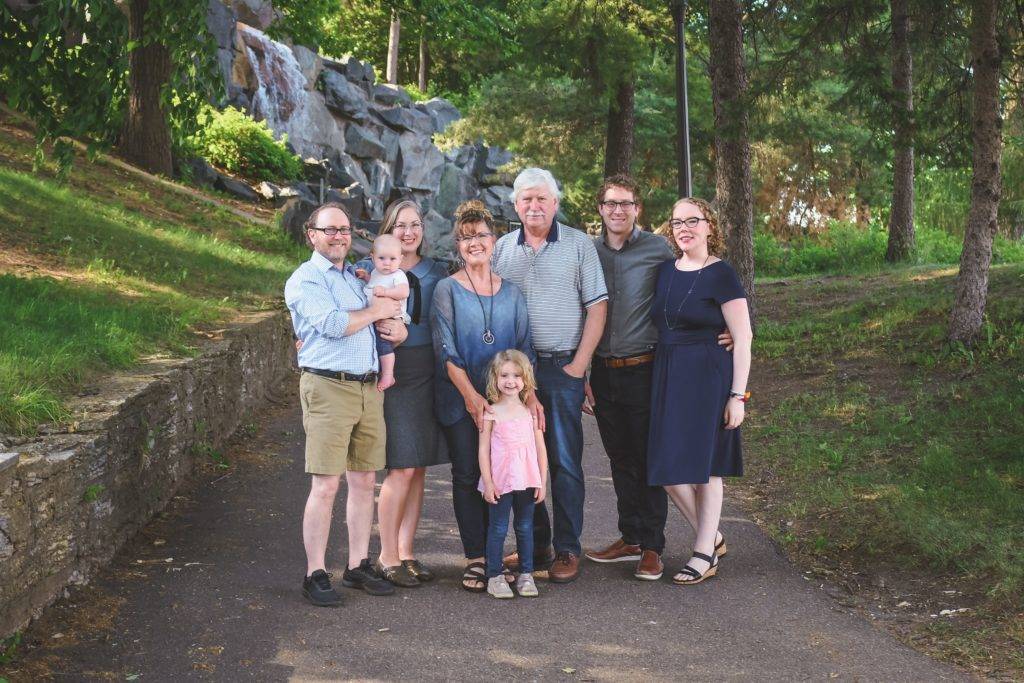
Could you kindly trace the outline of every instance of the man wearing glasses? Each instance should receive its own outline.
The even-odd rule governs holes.
[[[305,469],[313,478],[303,517],[303,539],[308,564],[302,592],[316,606],[337,606],[341,601],[326,572],[325,557],[335,496],[344,472],[349,488],[346,504],[349,557],[342,584],[376,595],[390,594],[395,589],[374,572],[368,556],[374,506],[375,472],[385,466],[385,431],[383,415],[383,395],[375,386],[380,363],[375,348],[374,322],[386,320],[397,329],[381,336],[396,344],[405,339],[405,327],[390,318],[401,312],[399,301],[380,297],[368,306],[362,283],[345,260],[352,243],[351,219],[343,205],[328,202],[315,210],[305,224],[307,238],[314,251],[308,261],[299,266],[285,284],[285,300],[291,313],[294,330],[301,343],[297,357],[301,368],[300,393],[305,433]]]
[[[620,173],[606,179],[597,194],[597,207],[602,219],[602,231],[595,244],[609,292],[608,319],[593,361],[584,410],[596,417],[602,441],[609,458],[617,505],[620,538],[605,548],[586,552],[587,559],[602,563],[631,561],[637,563],[634,575],[641,580],[658,580],[663,574],[661,555],[664,549],[667,500],[664,488],[647,486],[647,450],[652,373],[657,332],[650,318],[658,267],[675,256],[666,239],[641,229],[636,223],[641,209],[639,188],[631,177]],[[731,344],[731,338],[723,334],[720,343]]]
[[[582,466],[583,439],[582,412],[586,371],[604,328],[608,294],[594,244],[586,234],[558,222],[555,217],[559,206],[559,189],[550,171],[528,167],[514,180],[512,200],[523,225],[497,240],[492,260],[495,273],[517,285],[526,297],[531,337],[537,356],[537,396],[546,411],[545,439],[551,472],[553,527],[543,503],[535,507],[535,569],[550,564],[549,580],[562,584],[578,577],[585,490]],[[519,557],[509,557],[505,564],[516,566]]]

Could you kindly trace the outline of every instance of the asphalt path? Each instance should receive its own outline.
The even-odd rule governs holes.
[[[722,527],[730,548],[717,577],[698,586],[676,587],[668,579],[687,559],[693,535],[675,510],[670,513],[665,577],[656,583],[634,580],[631,563],[599,565],[585,561],[580,579],[564,586],[539,581],[540,598],[501,601],[460,590],[461,550],[452,510],[449,469],[444,466],[429,469],[424,514],[418,538],[418,557],[440,574],[437,582],[382,598],[339,587],[344,563],[344,488],[337,502],[327,565],[345,599],[340,609],[314,608],[300,594],[304,565],[299,525],[309,480],[302,470],[302,427],[295,405],[269,411],[256,432],[228,452],[231,470],[200,473],[88,586],[73,589],[28,629],[13,661],[0,670],[8,679],[221,680],[702,680],[961,680],[965,675],[913,651],[813,587],[755,525],[728,503]],[[585,417],[587,490],[583,546],[601,546],[617,537],[614,495],[607,462],[592,418]]]

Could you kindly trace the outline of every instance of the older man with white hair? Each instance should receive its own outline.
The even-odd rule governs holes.
[[[500,238],[494,248],[493,263],[495,273],[519,286],[526,297],[532,341],[537,354],[537,395],[546,412],[545,437],[551,472],[554,531],[544,504],[535,506],[535,568],[550,564],[549,579],[557,583],[567,583],[578,577],[585,490],[582,468],[583,436],[581,414],[584,401],[585,376],[605,325],[608,294],[599,258],[592,240],[585,233],[556,221],[560,192],[551,172],[537,168],[527,168],[514,180],[512,200],[523,225]],[[519,558],[512,557],[508,564],[515,564]]]

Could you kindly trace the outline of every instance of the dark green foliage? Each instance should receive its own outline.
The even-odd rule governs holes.
[[[41,153],[43,143],[54,142],[53,154],[65,172],[72,158],[70,139],[81,140],[94,150],[113,146],[121,129],[127,95],[128,52],[140,46],[129,42],[127,21],[123,9],[113,0],[84,3],[76,0],[56,0],[32,4],[30,10],[16,14],[6,3],[0,3],[0,89],[10,105],[33,118]],[[146,17],[147,40],[158,41],[168,48],[173,66],[171,80],[162,91],[173,139],[178,143],[192,131],[199,107],[213,95],[217,77],[214,40],[206,28],[206,3],[152,0]]]
[[[285,144],[286,136],[277,141],[265,121],[256,121],[241,111],[229,106],[221,112],[207,106],[199,116],[199,129],[188,141],[190,149],[214,165],[236,174],[255,181],[288,181],[297,178],[302,169],[302,160],[287,150]]]

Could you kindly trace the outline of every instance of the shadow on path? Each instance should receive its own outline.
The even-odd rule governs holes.
[[[723,528],[730,547],[718,577],[695,587],[675,587],[666,580],[687,558],[692,538],[677,512],[670,514],[665,580],[645,583],[632,578],[632,564],[585,565],[582,577],[570,585],[539,584],[541,598],[500,601],[460,590],[461,549],[451,507],[449,470],[445,466],[429,469],[424,517],[418,541],[419,558],[440,574],[435,584],[376,598],[344,589],[341,609],[315,609],[300,594],[304,563],[299,524],[309,481],[302,471],[302,428],[297,405],[265,414],[257,434],[231,449],[229,473],[201,473],[177,496],[167,511],[145,528],[89,586],[73,590],[27,631],[14,661],[0,670],[9,680],[70,679],[161,680],[189,679],[328,680],[471,680],[487,678],[561,680],[667,680],[719,678],[742,680],[961,680],[964,674],[921,656],[855,615],[846,612],[801,577],[757,528],[734,510],[726,510]],[[584,547],[602,545],[617,537],[614,496],[607,464],[592,418],[586,418],[585,470],[589,473]],[[328,564],[338,580],[344,565],[344,495],[337,502]]]

